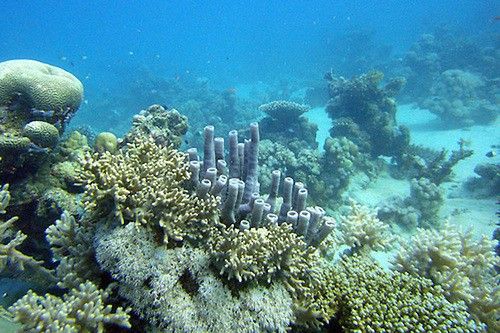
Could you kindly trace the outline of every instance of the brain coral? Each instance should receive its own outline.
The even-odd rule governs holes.
[[[53,147],[58,143],[59,137],[59,132],[57,128],[53,125],[49,123],[42,121],[33,121],[27,124],[26,124],[23,130],[23,135],[31,140],[35,144],[39,146],[44,148]]]
[[[63,110],[68,109],[73,111],[79,108],[83,95],[83,85],[77,78],[68,72],[60,68],[33,60],[22,60],[11,60],[0,63],[0,105],[7,105],[15,98],[20,97],[29,107],[41,110]]]

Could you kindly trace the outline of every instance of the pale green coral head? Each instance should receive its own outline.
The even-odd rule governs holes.
[[[97,136],[95,140],[94,147],[95,151],[99,153],[103,153],[107,151],[111,153],[115,153],[117,151],[118,147],[118,143],[117,138],[113,133],[109,132],[102,132],[97,135]]]
[[[53,147],[58,144],[59,138],[59,132],[57,128],[53,125],[49,123],[42,121],[33,121],[27,124],[26,124],[23,130],[23,136],[29,138],[31,142],[43,148],[48,148]]]

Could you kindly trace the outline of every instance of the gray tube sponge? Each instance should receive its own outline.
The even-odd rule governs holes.
[[[212,167],[216,167],[215,160],[214,136],[214,126],[209,125],[204,128],[204,152],[203,169],[204,171]]]

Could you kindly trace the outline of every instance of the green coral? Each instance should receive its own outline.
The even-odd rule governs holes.
[[[109,132],[100,132],[96,137],[94,144],[94,150],[99,153],[103,153],[107,151],[111,153],[115,153],[117,151],[118,147],[118,143],[117,138],[113,133]]]
[[[41,110],[53,110],[55,111],[68,109],[75,110],[79,107],[83,97],[83,86],[77,78],[68,72],[60,68],[33,60],[18,59],[20,60],[11,60],[0,63],[0,105],[9,105],[14,98],[21,98],[29,107]]]
[[[57,128],[53,125],[49,123],[42,121],[33,121],[27,124],[26,124],[23,130],[23,136],[27,137],[32,142],[38,146],[44,148],[49,148],[53,147],[58,143],[59,139],[59,132]]]
[[[329,282],[329,287],[336,291],[338,300],[336,317],[345,332],[477,332],[479,328],[475,322],[471,319],[463,302],[450,303],[443,295],[440,287],[433,286],[431,281],[421,277],[414,277],[405,273],[384,271],[381,267],[368,259],[357,256],[350,257],[344,256],[340,262],[326,274],[326,278]]]
[[[104,332],[106,326],[112,325],[130,328],[128,311],[120,307],[113,310],[112,305],[104,305],[109,296],[109,292],[98,289],[92,282],[87,282],[79,285],[79,287],[72,290],[62,298],[48,294],[44,296],[39,296],[30,290],[26,295],[15,303],[8,309],[15,315],[14,320],[22,324],[23,332],[58,332],[79,333]]]
[[[435,230],[419,229],[417,235],[409,242],[404,244],[395,258],[395,266],[399,271],[406,272],[414,276],[421,276],[432,280],[434,284],[443,288],[443,293],[450,302],[462,301],[466,303],[470,312],[480,321],[488,325],[488,329],[492,332],[500,330],[498,319],[500,315],[500,291],[497,286],[498,276],[494,267],[499,264],[499,260],[494,251],[494,242],[484,237],[477,241],[473,240],[472,231],[464,232],[446,223],[441,231]]]
[[[215,264],[220,270],[220,274],[226,276],[229,280],[234,279],[240,282],[255,280],[265,281],[269,283],[277,279],[283,282],[291,294],[304,297],[305,287],[315,278],[315,271],[319,262],[319,255],[314,247],[310,247],[298,236],[292,230],[290,225],[284,223],[280,225],[258,228],[253,228],[243,231],[232,228],[228,228],[217,234],[213,234],[209,241],[210,254],[214,257]]]
[[[182,241],[186,237],[195,237],[203,231],[202,227],[215,217],[218,201],[214,196],[208,196],[204,199],[199,198],[182,187],[183,183],[189,179],[188,165],[185,154],[179,152],[168,146],[164,147],[157,146],[153,138],[140,137],[114,155],[109,152],[101,154],[87,154],[82,166],[81,182],[85,185],[85,196],[86,208],[96,219],[109,217],[123,223],[133,222],[138,227],[143,225],[151,227],[160,227],[163,231],[165,244],[171,241]]]

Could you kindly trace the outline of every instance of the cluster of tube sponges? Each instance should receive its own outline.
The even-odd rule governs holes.
[[[334,220],[325,216],[325,211],[320,207],[307,207],[307,200],[308,192],[303,183],[294,181],[291,177],[284,178],[281,193],[282,201],[279,197],[279,190],[281,183],[281,174],[280,170],[273,170],[271,178],[271,187],[266,199],[259,194],[260,187],[258,181],[258,148],[260,139],[259,134],[258,124],[253,122],[250,126],[250,139],[242,143],[238,143],[238,132],[234,130],[229,133],[229,155],[226,162],[223,137],[214,137],[214,126],[207,126],[204,130],[204,156],[201,162],[195,147],[188,150],[190,162],[189,167],[191,173],[191,187],[196,190],[198,197],[203,198],[209,194],[221,197],[220,214],[220,221],[227,226],[232,225],[242,231],[254,228],[277,226],[285,223],[309,245],[317,246],[328,236],[335,226]]]

